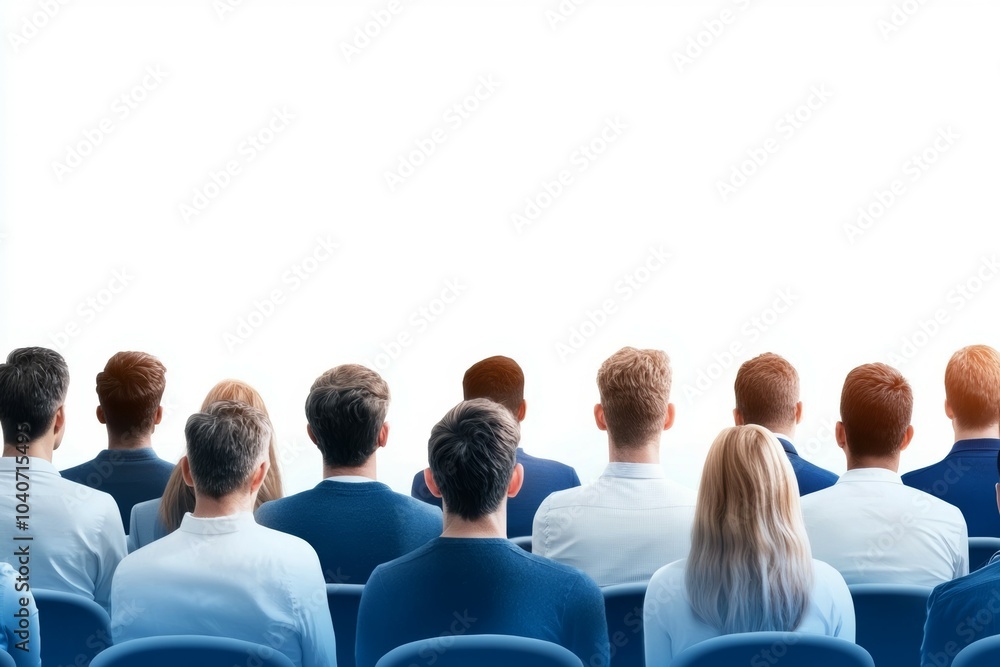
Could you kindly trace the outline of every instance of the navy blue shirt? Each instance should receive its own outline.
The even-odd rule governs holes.
[[[314,488],[288,497],[264,503],[255,511],[255,518],[260,525],[294,535],[308,542],[317,552],[327,583],[364,584],[376,566],[406,554],[440,535],[442,531],[442,514],[440,510],[394,491],[388,486],[377,481],[355,482],[323,480]]]
[[[577,655],[588,667],[606,667],[609,663],[610,648],[602,594],[596,583],[579,570],[523,551],[511,542],[501,538],[440,538],[405,556],[376,568],[364,590],[359,609],[356,648],[356,667],[373,667],[385,653],[409,641],[460,634],[500,634],[537,638],[562,645]]]
[[[800,497],[831,486],[839,480],[837,475],[805,460],[799,456],[795,448],[790,441],[779,437],[779,441],[783,447],[795,473],[800,495]]]
[[[1000,439],[984,438],[960,440],[956,442],[947,456],[940,462],[902,475],[903,483],[937,497],[959,508],[965,517],[969,536],[1000,537],[1000,515],[997,510],[995,485],[997,481],[997,458],[1000,451]]]
[[[1000,558],[998,553],[987,566],[958,579],[943,583],[934,588],[928,601],[928,612],[921,651],[921,667],[949,667],[957,653],[963,648],[974,641],[1000,633]]]
[[[534,516],[543,500],[554,492],[580,486],[580,481],[576,472],[572,467],[556,461],[534,457],[527,454],[519,447],[516,453],[516,461],[524,467],[524,479],[522,487],[518,494],[507,501],[507,536],[511,538],[531,535]],[[433,496],[428,489],[424,480],[423,470],[414,476],[411,488],[411,496],[440,508],[442,504],[441,499]]]
[[[122,525],[127,528],[130,524],[131,509],[135,504],[162,496],[167,482],[175,465],[158,457],[150,447],[124,450],[103,450],[91,461],[59,472],[62,477],[112,495],[117,504],[122,518]]]

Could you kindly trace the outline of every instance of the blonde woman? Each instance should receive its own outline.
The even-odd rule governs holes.
[[[138,504],[133,507],[128,538],[129,553],[177,529],[185,513],[194,510],[194,491],[185,484],[178,465],[174,468],[161,498]],[[202,402],[201,411],[214,402],[222,400],[233,400],[246,403],[258,409],[269,417],[266,407],[261,396],[252,386],[239,380],[227,379],[216,384]],[[276,437],[272,429],[269,447],[270,465],[256,499],[255,509],[265,502],[283,497],[283,490],[276,452]]]
[[[855,640],[855,619],[852,598],[843,577],[828,564],[812,559],[801,515],[796,477],[775,435],[761,426],[749,425],[724,429],[712,444],[705,462],[696,507],[691,550],[687,559],[671,563],[658,570],[649,582],[644,608],[646,665],[669,666],[677,654],[694,644],[723,634],[759,631],[800,631]]]

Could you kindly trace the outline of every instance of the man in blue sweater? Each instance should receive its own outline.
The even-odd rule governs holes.
[[[1000,515],[993,510],[995,474],[993,466],[1000,451],[1000,353],[987,345],[972,345],[959,350],[951,357],[945,371],[945,413],[952,422],[955,438],[954,444],[947,456],[936,464],[904,474],[902,478],[904,484],[933,495],[959,508],[964,515],[970,536],[1000,536]],[[979,564],[969,563],[973,568]]]
[[[610,651],[602,594],[596,584],[579,570],[523,551],[506,539],[506,499],[517,494],[524,478],[523,467],[515,461],[520,426],[507,409],[487,399],[474,399],[458,404],[433,428],[428,445],[430,466],[424,473],[430,491],[443,499],[444,529],[440,537],[405,556],[376,568],[364,590],[359,611],[356,648],[356,667],[372,667],[387,651],[413,640],[440,637],[445,649],[455,634],[506,634],[542,639],[562,645],[573,652],[589,667],[607,667]]]
[[[303,538],[317,551],[327,583],[364,584],[375,567],[405,554],[435,538],[442,529],[442,515],[440,510],[392,490],[376,480],[376,451],[387,444],[389,425],[385,420],[390,400],[389,387],[376,371],[354,364],[346,364],[330,369],[314,382],[306,402],[307,433],[323,454],[323,480],[313,489],[263,504],[255,513],[258,524]]]
[[[517,461],[524,469],[524,484],[516,497],[510,499],[507,510],[507,537],[531,536],[533,518],[542,501],[554,492],[580,486],[579,477],[573,468],[560,462],[531,456],[518,446]],[[502,405],[509,410],[519,423],[523,421],[526,413],[526,402],[524,398],[524,377],[522,369],[513,359],[503,356],[494,356],[478,362],[467,370],[463,378],[463,391],[464,399],[486,398]],[[410,495],[423,501],[441,507],[441,500],[429,491],[422,470],[414,476]]]
[[[92,461],[61,471],[61,477],[110,494],[118,505],[124,527],[129,527],[131,510],[135,504],[160,497],[174,468],[173,464],[158,457],[152,448],[151,439],[155,426],[161,422],[163,412],[161,402],[165,387],[165,366],[155,357],[144,352],[122,351],[112,356],[97,377],[96,386],[99,402],[96,412],[97,420],[106,426],[108,437],[108,449],[101,451]]]

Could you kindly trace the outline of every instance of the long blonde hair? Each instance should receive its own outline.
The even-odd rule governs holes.
[[[690,554],[686,564],[685,585],[693,612],[702,621],[726,634],[757,631],[792,631],[799,625],[809,601],[813,578],[811,551],[801,514],[798,490],[793,470],[775,436],[761,426],[747,425],[725,428],[713,442],[705,462],[697,502]]]
[[[195,500],[193,491],[184,481],[178,464],[173,471],[166,485],[160,504],[159,516],[168,532],[172,532],[178,528],[185,514],[194,510]],[[218,382],[209,392],[201,405],[202,411],[212,403],[221,400],[233,400],[246,403],[260,410],[269,417],[267,409],[261,396],[251,385],[238,380],[229,379]],[[277,440],[273,428],[268,450],[270,465],[256,499],[255,508],[268,501],[283,498],[283,489],[276,451]]]

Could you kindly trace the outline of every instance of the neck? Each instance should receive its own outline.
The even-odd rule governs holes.
[[[847,469],[850,470],[861,468],[880,468],[889,470],[898,474],[899,460],[899,455],[880,457],[871,456],[865,457],[856,457],[848,453],[847,456]]]
[[[792,440],[794,439],[795,431],[795,425],[768,425],[764,427],[774,434],[780,434],[787,437],[787,439]]]
[[[233,515],[244,512],[253,512],[256,493],[248,493],[244,491],[238,491],[220,498],[211,498],[195,490],[195,508],[191,515],[200,518],[213,518]]]
[[[618,447],[609,438],[609,462],[636,463],[647,463],[660,464],[660,445],[659,438],[641,445],[629,447]]]
[[[449,512],[445,505],[444,509],[443,528],[442,537],[465,538],[506,538],[506,498],[496,512],[473,520],[468,520]]]
[[[964,428],[959,426],[957,422],[953,420],[953,426],[956,442],[960,440],[990,438],[995,439],[1000,437],[1000,424],[993,424],[984,428]]]
[[[42,437],[24,447],[15,443],[4,443],[3,450],[3,457],[12,457],[27,456],[35,458],[43,459],[51,463],[53,455],[54,443],[50,437]]]
[[[147,433],[140,436],[125,436],[118,434],[112,434],[109,430],[108,435],[108,450],[133,450],[151,447],[151,434]]]
[[[362,465],[357,467],[335,466],[324,465],[323,470],[323,476],[326,478],[337,476],[355,476],[366,477],[375,480],[377,479],[376,472],[376,465],[375,456],[373,455]]]

